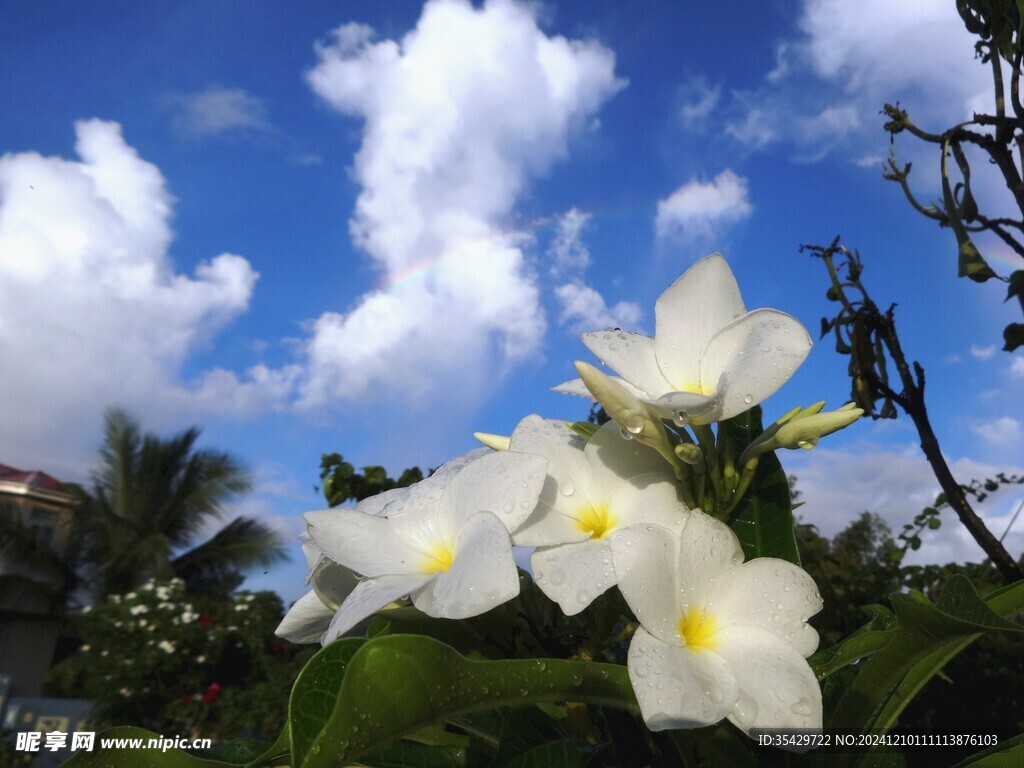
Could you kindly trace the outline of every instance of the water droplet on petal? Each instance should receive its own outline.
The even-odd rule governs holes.
[[[624,439],[628,440],[632,440],[634,436],[629,432],[625,429],[621,429],[621,435]]]
[[[818,442],[817,438],[810,437],[812,438],[799,439],[797,444],[799,448],[806,450],[812,449],[816,446]]]
[[[560,491],[563,495],[568,497],[573,495],[575,491],[573,483],[570,480],[560,485]]]
[[[641,433],[644,427],[645,421],[641,414],[635,413],[628,416],[626,420],[626,429],[631,433],[635,435]]]
[[[753,402],[753,396],[750,394],[746,394],[743,399],[745,403],[749,405]]]
[[[790,709],[794,714],[805,716],[812,714],[814,707],[813,701],[803,697],[791,706]]]

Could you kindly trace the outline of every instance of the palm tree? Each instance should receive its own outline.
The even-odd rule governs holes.
[[[138,423],[119,408],[105,412],[105,434],[98,467],[93,474],[93,490],[81,506],[83,583],[94,596],[126,592],[149,579],[183,578],[189,588],[226,593],[240,585],[243,572],[258,566],[265,567],[286,558],[279,536],[264,523],[242,516],[235,517],[210,538],[196,542],[222,513],[226,502],[251,488],[251,479],[236,459],[227,453],[194,448],[201,431],[194,426],[166,440],[141,431]]]

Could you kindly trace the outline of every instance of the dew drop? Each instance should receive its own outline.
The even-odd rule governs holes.
[[[751,394],[746,394],[743,399],[745,403],[749,405],[753,402],[753,398]]]
[[[800,699],[790,707],[791,712],[798,715],[805,716],[809,715],[813,712],[814,706],[810,700],[804,697]]]
[[[575,491],[573,483],[570,480],[560,485],[560,491],[563,495],[568,497],[573,495]]]
[[[677,410],[673,417],[673,421],[676,425],[681,427],[686,425],[688,422],[688,414],[683,410]]]
[[[626,420],[626,429],[631,433],[635,435],[641,433],[644,427],[645,421],[642,415],[634,413],[628,416]]]
[[[634,437],[632,434],[625,429],[621,429],[621,435],[624,439],[628,440],[632,440]]]
[[[799,448],[806,450],[811,450],[816,446],[818,442],[817,438],[806,438],[798,440],[797,444]]]
[[[738,725],[742,728],[749,728],[754,722],[758,713],[758,707],[755,701],[747,694],[741,691],[732,712]]]

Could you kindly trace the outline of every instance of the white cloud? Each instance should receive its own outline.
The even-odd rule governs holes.
[[[218,330],[246,309],[258,275],[243,257],[226,252],[198,265],[192,277],[177,272],[168,255],[174,201],[158,168],[144,160],[124,141],[118,124],[90,119],[75,124],[77,161],[27,152],[0,156],[0,341],[6,373],[0,379],[0,454],[21,465],[52,467],[54,472],[77,473],[93,453],[103,407],[115,403],[144,416],[147,426],[176,414],[205,408],[235,410],[265,399],[263,384],[279,384],[291,372],[259,373],[244,377],[212,370],[191,384],[181,382],[181,367],[191,352],[209,343]],[[65,464],[53,466],[53,446],[61,446]],[[225,379],[250,390],[242,402],[238,388],[225,384]]]
[[[721,97],[721,85],[710,86],[704,77],[697,76],[689,79],[680,88],[679,96],[682,102],[679,108],[679,117],[685,127],[692,130],[700,130],[704,128],[708,118],[720,103]]]
[[[972,356],[979,360],[988,360],[995,354],[996,350],[995,346],[979,347],[975,345],[971,345],[970,352]]]
[[[753,209],[749,201],[747,180],[727,168],[709,182],[693,178],[675,191],[666,199],[659,201],[655,225],[656,233],[659,238],[672,237],[685,237],[708,238],[717,234],[724,226],[738,222],[750,214]]]
[[[966,30],[952,3],[936,3],[931,0],[908,0],[898,3],[876,0],[852,3],[841,0],[804,0],[798,19],[798,34],[778,45],[773,68],[766,72],[764,86],[732,93],[732,100],[721,108],[731,115],[726,131],[749,151],[755,151],[781,141],[793,148],[799,160],[815,161],[836,150],[849,153],[854,163],[877,167],[876,157],[885,140],[879,109],[885,103],[901,103],[918,125],[937,132],[972,115],[974,111],[992,111],[990,70],[974,58],[974,39]],[[911,160],[920,160],[907,141],[897,148]]]
[[[580,282],[574,281],[555,288],[555,294],[562,307],[558,322],[569,325],[575,331],[589,331],[613,327],[636,328],[642,314],[637,303],[621,301],[608,308],[603,297],[594,289]]]
[[[797,486],[806,504],[797,511],[804,521],[816,525],[824,535],[832,537],[865,511],[875,512],[888,522],[895,536],[925,507],[933,504],[940,490],[929,465],[916,445],[908,445],[901,451],[873,443],[863,443],[842,451],[819,447],[806,454],[784,452],[781,458],[787,470],[798,477]],[[907,564],[981,561],[985,555],[950,508],[945,508],[941,515],[942,527],[921,533],[923,545],[920,550],[908,553]],[[1003,533],[1022,497],[1021,486],[1008,486],[972,506],[996,537]],[[994,477],[998,471],[1011,475],[1024,472],[1020,467],[987,465],[967,459],[949,461],[952,472],[960,483]],[[1024,550],[1024,526],[1013,529],[1004,543],[1014,555]]]
[[[772,125],[777,122],[774,115],[766,111],[763,107],[753,106],[748,109],[741,121],[732,121],[727,124],[725,130],[727,134],[743,145],[747,151],[755,151],[763,148],[777,139],[777,134]]]
[[[310,368],[302,399],[307,406],[337,398],[347,399],[420,388],[419,395],[456,379],[471,393],[474,378],[493,377],[494,362],[508,365],[538,352],[546,327],[537,281],[523,254],[524,236],[508,230],[507,221],[528,181],[567,155],[569,138],[589,122],[602,104],[625,84],[614,76],[615,55],[597,43],[546,35],[537,25],[534,6],[498,0],[477,9],[464,0],[438,0],[426,4],[416,28],[399,40],[374,41],[372,28],[350,23],[335,30],[330,40],[317,46],[319,62],[306,76],[312,89],[338,111],[364,120],[362,143],[352,173],[362,188],[350,226],[354,242],[368,253],[381,273],[381,285],[346,312],[326,313],[316,320],[307,349]]]
[[[554,295],[560,307],[559,324],[569,326],[574,332],[587,331],[609,327],[635,326],[639,321],[641,314],[639,306],[634,302],[620,301],[610,308],[602,295],[584,281],[584,275],[590,263],[590,252],[582,240],[582,233],[591,215],[574,208],[559,217],[556,234],[546,253],[551,262],[550,273],[552,277],[569,280],[554,289]]]
[[[1012,360],[1009,370],[1012,375],[1018,377],[1024,377],[1024,357],[1018,356]]]
[[[201,138],[241,130],[267,131],[272,129],[267,118],[265,103],[242,89],[233,89],[218,87],[211,87],[197,93],[173,97],[172,100],[179,110],[174,122],[176,128],[184,134]]]
[[[971,426],[972,431],[987,442],[998,445],[1019,445],[1024,437],[1024,433],[1021,422],[1012,417],[1004,416],[993,420],[982,422]]]
[[[558,218],[556,235],[548,250],[548,256],[552,263],[550,269],[551,275],[555,277],[581,273],[587,269],[590,264],[590,253],[581,238],[582,231],[592,216],[588,213],[573,208]]]

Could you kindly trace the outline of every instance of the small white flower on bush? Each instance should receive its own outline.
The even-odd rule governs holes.
[[[326,643],[344,634],[356,624],[406,594],[418,609],[431,616],[457,619],[478,615],[518,595],[519,583],[509,535],[532,513],[546,476],[547,461],[543,457],[518,453],[474,453],[471,458],[458,457],[429,478],[406,489],[389,492],[390,501],[380,509],[387,517],[369,514],[358,509],[327,510],[305,514],[311,541],[333,562],[365,576],[337,610],[321,640]],[[289,619],[287,615],[278,630],[280,636],[288,637]]]
[[[703,513],[693,513],[678,533],[655,525],[636,526],[616,532],[610,541],[620,590],[640,623],[629,648],[628,669],[643,717],[650,730],[702,727],[727,718],[746,733],[768,729],[822,729],[822,707],[820,687],[806,659],[817,647],[818,635],[806,620],[821,609],[822,602],[814,582],[806,572],[791,563],[776,558],[757,558],[745,563],[738,539],[727,525]]]
[[[175,645],[171,641],[164,640],[157,644],[157,647],[163,651],[168,654],[173,654],[175,650]]]
[[[655,309],[655,337],[616,330],[585,333],[580,338],[596,356],[621,376],[620,383],[637,399],[655,406],[663,417],[682,423],[706,424],[732,417],[758,404],[777,391],[804,361],[812,345],[805,327],[790,315],[770,308],[747,312],[731,269],[721,255],[713,254],[696,263],[658,298]],[[558,391],[591,397],[579,378],[554,388]]]
[[[548,474],[536,510],[512,536],[515,544],[538,547],[531,558],[535,583],[569,615],[575,615],[616,583],[609,544],[609,536],[620,527],[645,522],[670,525],[689,512],[678,500],[671,467],[651,448],[623,438],[616,423],[604,424],[588,442],[573,432],[563,422],[547,420],[532,414],[521,421],[511,436],[510,451],[542,455],[548,459]]]

